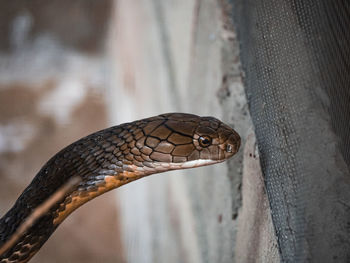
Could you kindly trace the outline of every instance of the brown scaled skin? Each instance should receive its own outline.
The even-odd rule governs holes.
[[[27,262],[40,248],[63,220],[77,208],[92,199],[108,191],[130,182],[151,174],[177,169],[191,168],[225,161],[236,153],[240,146],[240,137],[233,129],[213,117],[200,117],[192,114],[176,113],[169,113],[112,127],[92,134],[66,147],[47,162],[17,200],[15,204],[0,220],[0,246],[6,242],[26,218],[32,213],[34,209],[48,198],[58,189],[73,176],[79,176],[83,179],[73,192],[67,195],[46,214],[39,219],[19,240],[15,245],[2,255],[0,255],[0,263],[11,262]]]

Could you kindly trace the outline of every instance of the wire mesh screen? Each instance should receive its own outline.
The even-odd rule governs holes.
[[[233,11],[240,44],[243,69],[245,76],[246,91],[256,132],[265,182],[281,257],[283,262],[350,262],[350,89],[350,4],[349,0],[339,1],[307,1],[297,0],[291,1],[267,0],[233,0]]]

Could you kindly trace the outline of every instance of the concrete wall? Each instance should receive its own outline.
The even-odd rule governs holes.
[[[111,123],[119,123],[167,112],[177,111],[218,117],[233,127],[241,134],[244,145],[249,131],[252,127],[241,77],[238,46],[230,15],[231,7],[224,1],[205,0],[201,1],[139,1],[119,0],[115,6],[112,24],[109,46],[111,68],[115,70],[111,75],[109,105]],[[122,229],[127,261],[135,262],[278,262],[278,254],[266,197],[263,188],[262,176],[258,177],[259,170],[246,169],[246,180],[256,179],[245,187],[244,194],[251,209],[241,211],[242,199],[241,195],[242,185],[243,149],[229,162],[213,166],[152,176],[117,190],[117,197],[120,204],[123,225]],[[265,206],[256,206],[254,201],[262,199]],[[251,148],[255,147],[251,145],[247,155],[248,162],[251,157]],[[264,215],[264,220],[252,220],[262,214]],[[258,235],[267,239],[257,240]],[[250,243],[256,239],[253,249]],[[258,158],[257,163],[252,167],[259,167]],[[237,229],[240,224],[242,230]],[[256,188],[261,190],[255,193]]]

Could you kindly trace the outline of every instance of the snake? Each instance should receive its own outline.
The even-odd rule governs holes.
[[[241,140],[237,132],[229,126],[214,117],[201,117],[193,114],[183,113],[168,113],[111,127],[91,134],[71,144],[52,157],[40,170],[16,201],[14,205],[0,220],[0,247],[14,234],[16,230],[35,209],[52,195],[70,179],[74,176],[78,176],[82,179],[74,188],[55,204],[43,215],[18,239],[16,243],[0,256],[0,263],[21,263],[28,262],[39,250],[65,218],[71,214],[76,209],[90,200],[108,191],[149,175],[172,170],[192,168],[223,162],[233,156],[239,149]]]

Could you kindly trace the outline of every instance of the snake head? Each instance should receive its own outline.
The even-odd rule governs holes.
[[[190,168],[212,164],[224,161],[231,157],[239,150],[240,144],[240,135],[230,127],[214,117],[201,117],[193,114],[175,113],[168,113],[151,118],[145,119],[146,123],[143,129],[145,137],[141,139],[141,143],[136,143],[136,147],[149,156],[148,166],[155,168],[159,171],[164,167],[164,170]]]

